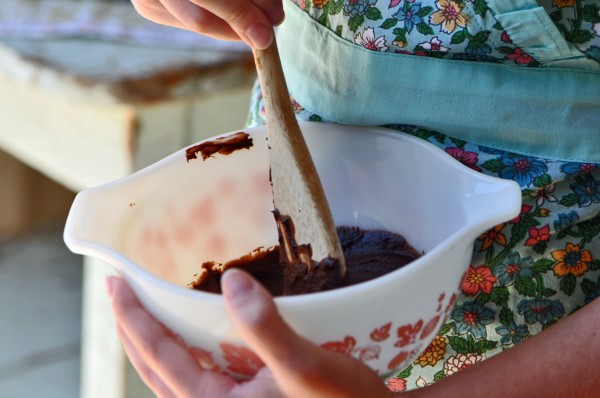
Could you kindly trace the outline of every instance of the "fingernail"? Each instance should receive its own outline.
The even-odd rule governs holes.
[[[249,296],[253,288],[252,282],[248,275],[243,271],[232,269],[225,272],[221,280],[223,294],[225,298],[235,304],[244,302]]]
[[[253,47],[257,49],[264,49],[268,47],[271,43],[273,39],[272,34],[273,29],[264,25],[258,24],[250,27],[246,32],[247,39],[251,41]]]

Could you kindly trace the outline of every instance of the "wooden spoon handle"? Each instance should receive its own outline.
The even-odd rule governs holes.
[[[265,105],[268,131],[269,157],[275,207],[283,214],[292,218],[295,230],[296,244],[311,244],[313,259],[318,262],[328,257],[339,260],[341,274],[345,276],[346,270],[344,258],[328,203],[319,177],[295,116],[283,73],[276,44],[274,40],[272,45],[264,50],[254,50],[254,56]]]

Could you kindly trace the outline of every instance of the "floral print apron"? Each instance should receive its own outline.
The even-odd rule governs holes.
[[[428,385],[509,348],[540,332],[600,296],[600,164],[554,160],[481,146],[420,127],[397,124],[388,127],[417,136],[441,148],[458,161],[479,172],[515,181],[521,186],[523,202],[520,216],[484,232],[476,241],[472,260],[462,284],[462,294],[437,336],[410,366],[385,382],[391,390],[400,391]],[[570,46],[568,50],[581,55],[578,62],[551,59],[534,45],[527,47],[516,45],[509,32],[528,31],[528,26],[502,26],[501,10],[493,10],[485,0],[294,0],[297,6],[321,24],[346,40],[374,51],[395,52],[444,59],[501,63],[524,67],[558,66],[584,69],[600,67],[600,0],[538,0],[543,16],[553,23]],[[258,86],[256,87],[248,121],[249,126],[265,123],[263,106]],[[303,108],[301,104],[295,103],[296,115],[302,120],[325,121],[322,117]],[[519,43],[532,43],[520,37]]]

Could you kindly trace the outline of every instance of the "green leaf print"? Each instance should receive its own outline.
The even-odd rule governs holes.
[[[448,338],[449,344],[457,353],[461,354],[465,354],[472,353],[471,349],[472,347],[470,346],[468,341],[464,338],[456,336],[449,336]]]
[[[412,372],[413,366],[414,365],[411,365],[409,366],[399,373],[395,375],[395,378],[402,378],[402,379],[410,377]]]
[[[568,28],[562,23],[559,21],[557,22],[555,22],[555,24],[560,33],[563,37],[567,38],[570,36],[570,32]]]
[[[547,242],[543,241],[536,243],[533,247],[533,249],[536,253],[540,254],[544,254],[545,250],[546,251],[548,244]]]
[[[561,22],[563,17],[563,13],[561,8],[550,13],[549,15],[553,22]]]
[[[508,304],[508,299],[509,301],[510,294],[507,287],[497,286],[492,289],[490,297],[491,301],[499,306],[503,306]]]
[[[534,272],[542,274],[547,272],[551,270],[554,266],[555,262],[551,260],[542,258],[534,262],[533,265]]]
[[[427,6],[423,7],[417,12],[417,15],[423,18],[427,16],[433,11],[433,7]]]
[[[482,164],[482,167],[493,173],[498,173],[503,170],[505,166],[500,159],[492,159],[487,161]]]
[[[474,299],[473,301],[482,306],[483,306],[491,301],[491,294],[488,294],[480,292]]]
[[[580,44],[585,43],[593,39],[595,34],[588,30],[578,29],[574,30],[570,36],[570,40],[569,41],[576,44]]]
[[[495,348],[497,344],[497,342],[488,340],[480,340],[475,343],[473,352],[477,353],[482,354]]]
[[[372,6],[367,9],[365,13],[365,17],[370,20],[379,20],[383,18],[381,11],[377,8]]]
[[[532,278],[527,278],[517,277],[515,283],[515,288],[517,292],[523,295],[530,297],[535,297],[537,292],[536,285]]]
[[[567,274],[561,279],[560,284],[560,290],[567,295],[570,296],[572,295],[575,289],[576,285],[576,278],[575,276],[571,274]]]
[[[356,16],[350,17],[348,20],[348,26],[351,31],[355,33],[356,33],[357,29],[364,23],[364,16],[362,15],[358,15]]]
[[[586,278],[584,278],[581,283],[580,286],[583,293],[587,295],[591,294],[595,292],[598,286],[598,284]]]
[[[458,31],[452,36],[451,40],[451,44],[459,44],[463,42],[467,39],[467,35],[465,31],[463,29],[462,31]]]
[[[514,319],[515,316],[513,311],[511,310],[507,307],[502,307],[499,313],[499,320],[501,324],[507,327],[509,326]]]
[[[451,142],[456,146],[460,148],[464,148],[465,144],[466,146],[466,141],[460,139],[454,138],[450,138]]]
[[[475,0],[474,2],[475,10],[476,14],[482,16],[480,17],[485,17],[488,7],[487,2],[484,0]]]
[[[539,187],[543,187],[548,185],[552,183],[552,177],[548,174],[546,173],[534,178],[533,182],[534,186]]]
[[[582,222],[579,224],[579,228],[581,235],[586,242],[591,242],[594,238],[600,234],[600,224],[597,223],[597,219],[595,216],[593,219]]]
[[[542,293],[542,296],[545,297],[551,297],[557,294],[557,291],[553,289],[549,288],[545,288]]]
[[[451,331],[454,326],[454,322],[449,322],[443,326],[437,334],[440,336],[444,336],[446,334]]]
[[[396,18],[392,17],[385,20],[384,21],[380,26],[380,28],[385,29],[390,29],[395,26],[397,25],[398,21]]]
[[[319,16],[318,21],[321,25],[326,27],[329,28],[330,26],[328,15],[327,13],[322,13],[320,17]]]
[[[572,193],[564,196],[561,199],[558,203],[559,204],[563,206],[570,207],[575,205],[579,202],[578,201],[576,194]]]
[[[491,33],[490,31],[479,31],[473,38],[470,43],[476,44],[478,45],[485,44],[488,40]]]
[[[591,271],[596,271],[600,269],[600,259],[593,259],[588,265],[588,269]]]
[[[445,377],[444,369],[439,371],[434,374],[433,380],[436,382],[439,381]]]
[[[448,338],[450,346],[459,354],[466,354],[475,353],[482,354],[496,347],[497,343],[493,341],[487,340],[483,340],[475,341],[472,335],[468,335],[466,339],[456,336],[451,336]]]
[[[340,13],[343,8],[344,0],[340,0],[336,1],[330,0],[327,4],[324,9],[324,11],[331,15],[334,15]]]
[[[600,12],[598,4],[586,4],[581,10],[581,15],[582,19],[593,24],[596,23],[600,22]]]
[[[524,217],[522,217],[520,222],[519,223],[514,225],[511,229],[511,242],[518,242],[522,240],[527,236],[529,227],[532,226],[527,223],[528,222],[523,222]]]
[[[503,54],[512,54],[514,49],[512,47],[506,46],[501,46],[496,48],[497,51]]]
[[[418,32],[424,35],[432,35],[435,33],[434,32],[431,26],[424,22],[420,22],[422,23],[418,23],[416,26]]]
[[[343,26],[344,25],[338,25],[336,28],[335,32],[337,36],[341,37],[342,36]]]

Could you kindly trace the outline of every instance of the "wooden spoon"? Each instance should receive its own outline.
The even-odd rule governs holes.
[[[285,81],[275,40],[272,45],[264,50],[253,50],[254,57],[264,100],[267,121],[270,169],[275,208],[281,215],[290,217],[293,223],[292,232],[295,232],[295,241],[296,245],[311,244],[313,261],[320,262],[327,258],[339,260],[341,277],[347,275],[343,252],[338,238],[333,220],[322,185],[292,108],[292,104]],[[290,248],[282,247],[282,251],[288,252],[288,260],[292,259]],[[309,259],[303,262],[311,269]],[[281,238],[281,223],[278,222]]]

